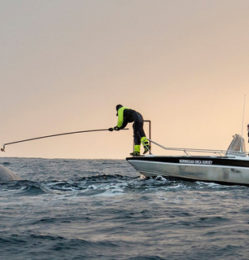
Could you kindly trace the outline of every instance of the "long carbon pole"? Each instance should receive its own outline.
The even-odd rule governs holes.
[[[37,137],[26,139],[10,142],[3,144],[3,148],[2,146],[1,150],[3,152],[5,151],[5,147],[8,145],[18,144],[19,143],[31,141],[42,139],[54,137],[68,135],[84,133],[91,132],[110,131],[108,130],[110,129],[95,129],[91,130],[85,130],[70,132],[61,133],[49,135]],[[126,128],[122,129],[120,130],[129,130]]]

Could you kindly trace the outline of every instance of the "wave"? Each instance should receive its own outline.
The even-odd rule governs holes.
[[[188,190],[224,190],[231,189],[231,187],[213,183],[197,182],[190,182],[177,180],[168,180],[167,178],[161,177],[143,179],[139,177],[134,177],[119,175],[111,175],[101,174],[99,175],[91,176],[70,180],[58,180],[42,181],[38,182],[25,180],[14,181],[0,184],[0,191],[14,191],[21,196],[32,196],[41,195],[47,193],[51,193],[62,194],[66,192],[77,192],[81,196],[87,196],[102,195],[109,196],[126,193],[147,193],[163,191],[176,191],[185,189]],[[232,189],[239,189],[235,185]]]
[[[65,259],[65,251],[69,255],[74,255],[74,259],[76,259],[78,255],[84,254],[84,257],[102,256],[100,255],[110,253],[110,248],[114,255],[117,255],[120,249],[120,243],[116,243],[115,241],[105,240],[94,241],[89,239],[64,237],[64,236],[52,234],[32,233],[30,234],[25,234],[20,234],[4,235],[0,238],[0,242],[2,246],[0,249],[0,254],[3,256],[7,256],[10,259],[47,259],[42,257],[45,253],[49,255],[51,259],[61,259]],[[8,250],[8,254],[6,255],[6,247],[13,250]],[[20,258],[17,256],[21,254]],[[82,257],[78,259],[83,259]]]

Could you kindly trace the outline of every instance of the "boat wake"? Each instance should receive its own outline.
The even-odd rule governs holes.
[[[84,196],[112,196],[120,194],[135,193],[150,193],[163,191],[182,190],[193,190],[216,189],[220,190],[223,189],[231,189],[231,187],[214,183],[198,182],[191,182],[179,180],[170,180],[161,176],[154,178],[149,178],[145,179],[138,177],[134,177],[118,175],[102,175],[87,177],[71,180],[54,180],[35,182],[36,181],[21,180],[3,183],[0,184],[0,188],[1,192],[11,191],[19,196],[36,196],[44,194],[62,194]],[[237,188],[233,185],[233,189]]]

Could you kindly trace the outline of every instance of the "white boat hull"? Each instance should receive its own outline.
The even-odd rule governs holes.
[[[163,161],[157,160],[153,160],[152,156],[150,160],[142,159],[138,158],[127,158],[127,161],[139,172],[146,177],[163,176],[195,181],[204,181],[221,183],[232,184],[236,184],[249,185],[249,168],[247,164],[249,165],[249,161],[246,160],[243,167],[237,165],[236,160],[233,159],[231,164],[235,164],[236,165],[229,165],[229,159],[222,158],[222,162],[228,165],[218,165],[218,162],[213,163],[216,159],[210,157],[194,159],[187,157],[183,157],[179,158],[175,157],[168,157]],[[168,160],[172,162],[166,162],[168,158],[171,158]],[[174,158],[174,160],[170,160],[170,159]]]

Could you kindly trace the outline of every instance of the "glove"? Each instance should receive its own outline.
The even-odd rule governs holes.
[[[115,126],[114,129],[115,131],[119,131],[121,129],[117,126]]]
[[[114,129],[112,127],[107,130],[112,131],[114,130]]]

